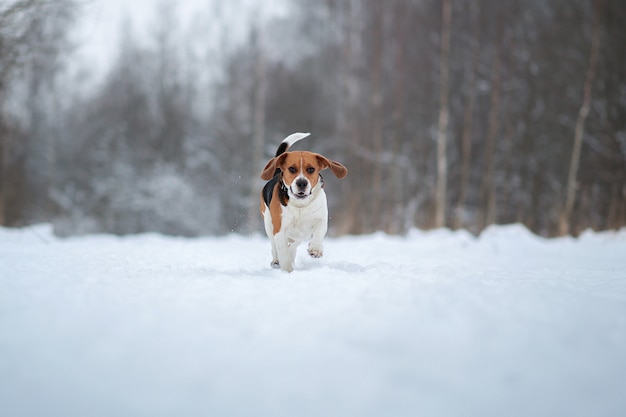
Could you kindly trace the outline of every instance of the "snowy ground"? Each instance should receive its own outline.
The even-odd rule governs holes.
[[[552,240],[537,238],[520,226],[492,227],[477,239],[461,231],[412,232],[408,237],[368,236],[327,239],[324,259],[308,259],[302,247],[294,274],[269,269],[269,242],[260,236],[189,239],[145,235],[121,238],[109,236],[57,239],[46,226],[18,230],[0,229],[0,416],[7,416],[416,416],[626,416],[626,231]]]

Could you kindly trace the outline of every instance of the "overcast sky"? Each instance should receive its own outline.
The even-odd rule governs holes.
[[[170,2],[176,5],[176,13],[183,28],[191,22],[194,17],[203,15],[208,17],[218,3],[222,9],[230,9],[228,16],[234,23],[243,27],[249,24],[250,15],[261,19],[285,13],[284,0],[230,0],[226,3],[220,0],[82,0],[76,15],[76,23],[71,35],[75,50],[73,62],[70,66],[82,72],[84,77],[94,80],[99,79],[109,67],[119,45],[119,40],[121,24],[126,18],[131,22],[133,33],[140,40],[146,37],[155,21],[155,12],[159,4]]]

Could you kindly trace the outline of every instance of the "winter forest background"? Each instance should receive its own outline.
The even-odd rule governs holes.
[[[272,2],[204,0],[189,19],[181,19],[183,2],[155,1],[144,29],[128,18],[120,22],[117,48],[105,64],[78,60],[76,52],[84,41],[72,31],[93,9],[95,1],[61,0],[0,0],[0,223],[10,227],[50,221],[60,235],[102,232],[121,234],[154,231],[182,236],[260,231],[259,201],[260,171],[284,136],[296,131],[311,131],[312,136],[296,146],[322,153],[345,164],[351,171],[344,181],[326,175],[333,234],[385,232],[402,233],[411,228],[460,227],[477,234],[489,224],[521,222],[540,235],[576,234],[587,228],[602,230],[626,226],[626,3],[621,0],[369,0],[281,1],[277,14],[263,11]]]

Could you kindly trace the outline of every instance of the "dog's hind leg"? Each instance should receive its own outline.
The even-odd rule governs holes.
[[[273,226],[270,213],[268,209],[263,213],[265,230],[267,235],[270,240],[271,246],[271,250],[272,258],[271,267],[275,269],[280,269],[280,264],[278,255],[278,251],[276,246],[275,237],[273,233]]]

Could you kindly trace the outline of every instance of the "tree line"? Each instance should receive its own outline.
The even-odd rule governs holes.
[[[261,169],[284,136],[296,131],[312,131],[312,136],[296,146],[325,154],[345,164],[351,172],[343,182],[326,175],[333,233],[405,232],[411,228],[460,227],[477,234],[491,224],[520,222],[541,235],[577,234],[586,229],[605,230],[623,227],[626,222],[626,55],[626,6],[619,0],[490,1],[462,0],[370,0],[288,1],[288,14],[267,19],[251,19],[243,35],[231,35],[233,22],[225,6],[212,6],[184,28],[176,19],[176,2],[159,2],[148,40],[139,40],[128,23],[120,27],[120,44],[109,71],[95,88],[86,89],[68,76],[64,63],[73,58],[66,31],[80,16],[80,6],[69,0],[50,2],[19,0],[0,6],[0,214],[3,225],[16,226],[42,221],[53,222],[58,233],[112,232],[120,234],[153,231],[184,235],[260,231],[258,208]]]

